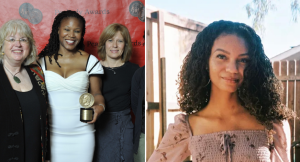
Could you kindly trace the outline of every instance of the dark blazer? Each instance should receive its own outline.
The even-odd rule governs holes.
[[[24,145],[25,142],[22,117],[20,104],[18,98],[9,81],[4,71],[2,63],[0,63],[0,161],[19,161],[24,162],[24,152],[25,154]],[[47,93],[42,72],[40,68],[35,65],[30,66],[25,66],[31,80],[34,89],[38,97],[41,110],[40,119],[41,133],[41,137],[42,157],[41,161],[48,160],[50,156],[46,156],[49,149],[49,135],[47,119]]]
[[[135,153],[137,152],[139,144],[140,135],[141,133],[142,123],[145,124],[145,121],[142,121],[143,111],[145,108],[145,65],[137,70],[136,71],[132,79],[131,88],[131,104],[133,112],[135,116],[134,131],[134,136],[133,138],[134,146],[133,148]],[[144,127],[145,129],[145,125],[143,125]]]

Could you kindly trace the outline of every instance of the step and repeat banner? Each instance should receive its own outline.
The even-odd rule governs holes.
[[[45,1],[37,0],[16,0],[12,1],[1,1],[0,27],[7,21],[11,19],[23,19],[32,29],[39,53],[43,49],[48,42],[50,35],[53,22],[56,15],[65,10],[72,10],[77,12],[85,18],[86,22],[86,33],[84,37],[85,51],[96,56],[98,59],[97,50],[98,42],[100,35],[104,28],[113,23],[119,23],[125,25],[129,30],[132,39],[133,51],[130,61],[141,66],[145,66],[145,0],[49,0]]]

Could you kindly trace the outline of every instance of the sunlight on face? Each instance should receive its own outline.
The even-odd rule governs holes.
[[[211,55],[209,59],[209,73],[212,84],[212,89],[217,89],[229,92],[235,92],[242,82],[243,82],[244,70],[246,68],[249,58],[248,54],[248,50],[245,40],[233,34],[222,34],[216,39],[214,43],[211,51]]]

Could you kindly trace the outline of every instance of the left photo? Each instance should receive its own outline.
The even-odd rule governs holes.
[[[60,1],[16,0],[13,4],[7,1],[2,2],[3,8],[0,17],[0,119],[0,161],[47,162],[105,162],[112,161],[145,162],[145,43],[145,0],[129,1],[108,0],[80,1]]]

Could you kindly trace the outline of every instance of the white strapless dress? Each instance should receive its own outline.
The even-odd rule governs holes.
[[[47,88],[50,107],[49,112],[49,117],[51,153],[51,162],[92,162],[95,144],[94,133],[94,124],[88,124],[80,121],[80,110],[81,106],[79,100],[81,94],[88,92],[89,84],[89,75],[94,74],[103,74],[104,72],[100,63],[96,57],[90,54],[87,65],[86,71],[80,71],[73,74],[67,78],[64,78],[55,72],[46,70],[45,65],[44,58],[40,58],[40,62],[45,76],[45,83]],[[55,64],[57,62],[51,62]]]

